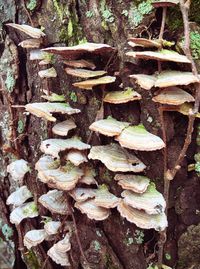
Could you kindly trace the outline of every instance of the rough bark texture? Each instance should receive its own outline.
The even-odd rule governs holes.
[[[101,89],[98,88],[91,92],[79,90],[71,86],[74,80],[64,72],[62,62],[57,59],[54,65],[59,76],[47,83],[38,77],[38,63],[29,60],[29,51],[16,46],[25,36],[14,30],[2,25],[8,22],[31,24],[26,12],[29,12],[35,27],[41,26],[45,28],[46,37],[44,46],[61,45],[74,45],[86,39],[91,42],[106,43],[116,47],[119,52],[109,61],[111,55],[96,56],[92,59],[99,68],[104,68],[109,63],[107,68],[110,75],[116,72],[120,74],[115,85],[108,88],[115,89],[123,82],[123,87],[132,87],[127,75],[138,72],[156,71],[156,66],[154,62],[139,64],[127,62],[124,56],[127,49],[127,38],[138,34],[158,36],[158,28],[160,21],[160,13],[152,11],[148,14],[143,14],[138,25],[135,14],[139,1],[73,0],[64,1],[50,0],[37,1],[31,12],[24,5],[24,1],[0,0],[0,20],[0,71],[6,85],[7,93],[0,91],[0,133],[1,137],[0,162],[0,205],[3,222],[9,225],[9,214],[10,210],[5,203],[6,197],[14,190],[15,185],[6,173],[6,167],[15,157],[22,157],[32,165],[32,171],[26,178],[27,185],[34,194],[35,201],[41,194],[47,192],[47,187],[38,181],[34,169],[34,165],[41,155],[39,148],[41,140],[52,136],[50,129],[51,125],[34,116],[23,114],[23,109],[9,108],[11,104],[23,105],[29,102],[41,101],[41,90],[48,88],[54,92],[64,94],[72,106],[81,109],[81,116],[73,116],[77,125],[77,134],[86,142],[89,135],[88,126],[95,120],[96,114],[101,105]],[[136,244],[135,232],[138,228],[122,219],[114,209],[110,218],[103,222],[97,223],[89,220],[77,211],[75,213],[81,242],[91,268],[100,269],[145,269],[149,261],[153,262],[156,256],[158,233],[153,231],[145,231],[143,244]],[[170,189],[170,204],[168,237],[165,248],[165,264],[179,268],[199,268],[200,260],[199,252],[200,238],[195,235],[199,232],[200,213],[200,183],[195,174],[187,172],[187,165],[193,161],[193,156],[196,150],[194,139],[187,156]],[[141,102],[134,102],[119,106],[105,105],[105,116],[111,115],[119,120],[126,120],[134,124],[143,123],[148,130],[157,135],[162,136],[157,106],[151,99],[151,93],[135,86],[143,98]],[[183,144],[187,123],[187,118],[177,113],[170,112],[165,114],[165,121],[167,133],[169,166],[173,165]],[[14,234],[10,241],[15,240],[15,263],[14,268],[41,268],[46,258],[46,252],[52,243],[44,243],[32,251],[18,250],[20,246],[17,230],[13,226]],[[138,152],[138,156],[147,166],[146,173],[157,185],[161,192],[163,187],[163,159],[162,151],[148,153]],[[119,189],[113,179],[114,175],[108,172],[103,165],[99,164],[96,168],[98,182],[107,184],[115,194],[119,194]],[[73,268],[86,268],[80,254],[75,236],[73,236],[71,257]],[[23,234],[32,228],[42,228],[41,219],[24,221],[18,230]],[[100,141],[94,133],[90,144],[108,143],[110,140],[100,136]],[[49,259],[44,268],[61,268]],[[193,251],[186,249],[185,245],[191,244],[191,238],[195,238],[195,243],[191,247]],[[74,102],[70,97],[72,92],[76,94],[78,100]],[[46,210],[40,207],[41,215],[49,215]],[[16,131],[16,137],[12,130],[13,126]],[[25,4],[33,2],[28,0]],[[62,116],[58,119],[66,119]]]

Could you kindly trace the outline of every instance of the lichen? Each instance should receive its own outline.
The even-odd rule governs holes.
[[[69,94],[69,96],[70,100],[76,103],[78,100],[78,98],[75,92],[73,91],[72,90]]]
[[[8,70],[7,73],[6,82],[5,80],[5,85],[8,91],[9,92],[11,93],[14,89],[15,83],[15,79],[11,70]]]
[[[32,11],[36,8],[37,4],[37,0],[31,0],[27,3],[26,7],[27,5],[27,10],[28,8],[31,12]]]
[[[152,5],[151,4],[152,1],[150,0],[145,1],[141,2],[138,6],[132,5],[130,9],[128,19],[131,24],[132,22],[134,26],[138,26],[142,21],[145,15],[150,14],[153,9]]]
[[[24,132],[24,124],[22,120],[18,120],[17,129],[18,133],[21,134]]]

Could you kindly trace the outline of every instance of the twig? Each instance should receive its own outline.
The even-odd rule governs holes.
[[[72,219],[74,227],[76,238],[79,248],[79,249],[84,260],[87,265],[88,263],[88,262],[83,250],[79,235],[78,231],[77,226],[76,220],[74,215],[73,210],[71,206],[70,202],[68,202],[69,210],[72,217]]]
[[[159,36],[159,40],[162,40],[163,38],[164,31],[166,19],[167,11],[167,7],[163,7],[162,15],[162,19],[160,31]]]
[[[197,113],[199,109],[200,97],[200,80],[198,76],[198,71],[195,63],[192,57],[191,51],[190,48],[190,36],[189,21],[188,17],[190,4],[190,0],[184,1],[185,0],[180,0],[180,7],[182,14],[184,26],[184,35],[185,39],[184,50],[185,54],[187,57],[191,62],[191,67],[193,75],[196,76],[198,82],[195,85],[196,90],[195,97],[195,102],[193,111],[189,116],[189,118],[187,132],[183,147],[175,164],[173,168],[167,170],[164,176],[165,182],[165,189],[164,193],[167,204],[168,203],[169,195],[169,190],[170,180],[173,180],[176,175],[177,171],[181,168],[181,164],[185,156],[192,139],[193,128],[195,119],[195,113]],[[159,246],[158,263],[158,267],[161,268],[163,256],[163,252],[165,240],[162,241],[164,242],[161,241]],[[162,233],[166,235],[166,230]]]
[[[22,2],[23,8],[27,15],[32,27],[34,27],[34,25],[29,12],[28,11],[26,7],[25,2],[26,1],[22,0]]]

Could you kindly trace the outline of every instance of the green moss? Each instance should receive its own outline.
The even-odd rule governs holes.
[[[190,44],[192,52],[192,55],[194,59],[200,59],[200,34],[196,31],[193,32],[193,30],[190,34],[190,42],[191,42]]]
[[[23,209],[23,214],[27,215],[27,216],[37,212],[38,210],[36,205],[33,201],[32,204],[31,204]]]
[[[31,0],[26,4],[28,5],[26,5],[29,10],[32,11],[36,8],[37,4],[37,0]]]
[[[150,13],[153,9],[153,8],[151,4],[152,1],[150,0],[146,0],[148,1],[143,1],[137,6],[135,6],[135,5],[130,8],[129,16],[128,19],[131,24],[132,22],[134,26],[138,26],[142,21],[144,17],[144,15],[150,14]]]
[[[19,134],[22,134],[24,130],[24,124],[22,120],[18,120],[17,130]]]
[[[88,18],[92,18],[94,15],[93,11],[90,10],[86,12],[86,17]]]
[[[100,241],[94,240],[93,242],[95,251],[97,251],[101,250],[101,246],[99,242]]]
[[[29,251],[25,253],[24,256],[25,261],[29,268],[34,269],[40,269],[41,267],[41,266],[35,254],[32,250],[27,250]]]
[[[55,55],[51,53],[44,52],[44,60],[48,61],[49,63],[54,64],[56,61]]]
[[[15,83],[15,79],[11,70],[8,70],[6,79],[5,84],[8,91],[8,92],[12,92],[14,89]]]
[[[69,93],[69,97],[71,101],[76,102],[78,101],[78,98],[75,92],[73,91]]]
[[[60,20],[62,21],[63,19],[63,6],[59,4],[60,3],[56,0],[52,0],[54,6],[58,15]]]

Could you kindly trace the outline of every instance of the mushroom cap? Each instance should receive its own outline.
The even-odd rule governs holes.
[[[55,69],[56,68],[51,67],[51,68],[39,71],[38,73],[39,77],[44,78],[46,78],[57,77],[57,73]]]
[[[70,120],[66,120],[56,124],[56,125],[53,126],[52,131],[55,134],[62,136],[67,136],[69,131],[77,127],[73,120],[69,119]]]
[[[61,222],[59,221],[47,221],[49,222],[45,223],[44,228],[45,232],[49,235],[54,235],[58,233],[59,229],[61,226]]]
[[[150,182],[150,181],[147,177],[138,175],[126,174],[116,174],[114,178],[114,179],[118,181],[118,185],[119,185],[124,189],[130,190],[137,193],[142,193],[146,191],[148,186]]]
[[[44,36],[45,36],[45,35],[41,30],[37,28],[32,28],[34,27],[24,24],[20,25],[20,24],[11,23],[7,23],[6,25],[16,29],[22,32],[23,32],[33,38],[40,38]]]
[[[24,204],[16,208],[11,212],[10,217],[10,221],[12,224],[19,225],[22,220],[26,218],[33,218],[38,216],[39,214],[35,202],[27,202],[29,203],[24,203]]]
[[[108,53],[115,50],[115,49],[110,46],[105,44],[91,43],[85,43],[79,45],[68,47],[51,47],[43,49],[43,51],[52,53],[56,54],[61,55],[64,57],[75,58],[73,57],[77,58],[81,55],[85,53],[102,54]]]
[[[182,55],[177,52],[171,50],[163,49],[162,50],[156,51],[141,51],[127,52],[126,55],[137,59],[157,60],[160,61],[169,61],[181,63],[191,63],[191,61],[184,55]]]
[[[68,254],[67,252],[71,249],[70,237],[69,232],[63,239],[59,241],[55,244],[48,250],[47,254],[52,260],[58,264],[62,265],[63,266],[70,266],[70,264]]]
[[[122,199],[120,203],[119,203],[117,208],[120,213],[122,217],[126,218],[129,222],[133,223],[138,227],[144,229],[154,229],[157,231],[161,231],[165,230],[168,224],[167,222],[167,218],[165,214],[165,213],[158,214],[154,215],[150,215],[146,213],[143,211],[128,206]]]
[[[32,197],[33,197],[31,193],[28,189],[26,185],[22,186],[14,192],[10,194],[8,198],[7,199],[6,204],[9,205],[11,204],[15,206],[19,206],[21,205],[27,200]]]
[[[155,185],[156,184],[152,183],[147,187],[147,190],[143,193],[135,193],[129,190],[126,190],[121,193],[122,197],[124,197],[124,202],[128,205],[132,207],[140,210],[144,210],[147,214],[159,214],[164,212],[166,207],[166,203],[164,198],[162,194],[156,190]]]
[[[96,189],[86,188],[76,188],[70,192],[70,194],[73,198],[74,200],[78,202],[82,202],[88,200],[90,198],[94,198],[96,194],[97,190]]]
[[[93,185],[98,185],[95,179],[96,174],[94,169],[93,168],[89,166],[86,166],[82,169],[84,169],[84,174],[79,181],[79,183],[84,183],[82,184],[90,185],[95,184]]]
[[[155,0],[152,2],[151,3],[155,8],[162,7],[168,7],[177,5],[179,2],[179,0]]]
[[[41,44],[41,40],[40,39],[36,39],[32,38],[33,39],[28,39],[23,41],[18,44],[18,46],[20,46],[27,49],[32,48],[39,48]]]
[[[89,78],[101,76],[105,75],[107,72],[103,70],[101,71],[93,71],[85,69],[77,69],[69,68],[65,68],[65,72],[69,75],[71,75],[76,77],[85,78]]]
[[[187,72],[177,71],[167,70],[165,71],[164,71],[159,74],[158,73],[157,79],[155,82],[155,87],[159,87],[162,88],[179,85],[189,85],[187,84],[198,82],[198,81],[197,77],[192,74],[192,72]]]
[[[49,139],[42,141],[40,148],[40,150],[46,154],[52,155],[54,157],[59,157],[59,152],[61,151],[73,149],[81,150],[85,150],[90,149],[90,145],[85,143],[84,143],[76,137],[73,137],[69,139]]]
[[[38,176],[38,177],[43,183],[47,183],[49,187],[56,188],[60,190],[68,191],[73,189],[76,185],[78,181],[83,175],[84,174],[83,170],[77,167],[68,167],[64,166],[57,169],[52,169],[41,171],[39,171]]]
[[[76,202],[74,206],[80,210],[82,214],[86,214],[89,219],[93,219],[98,221],[103,220],[104,220],[108,217],[110,213],[109,209],[103,208],[96,205],[94,199],[90,199],[82,202]]]
[[[47,236],[47,235],[44,229],[37,229],[39,230],[34,229],[36,230],[31,230],[26,233],[23,240],[24,244],[27,248],[27,249],[31,249],[32,247],[36,246],[44,241]]]
[[[152,40],[152,39],[141,38],[131,37],[133,38],[129,38],[128,41],[132,43],[131,44],[127,43],[131,46],[135,46],[134,47],[136,46],[147,47],[153,47],[160,48],[161,46],[161,42],[157,39]]]
[[[123,147],[136,150],[145,151],[150,151],[162,149],[165,145],[162,139],[159,137],[147,131],[144,126],[141,124],[137,126],[131,126],[124,129],[120,135],[115,138],[115,140],[119,141],[120,145]]]
[[[42,102],[40,103],[31,103],[26,105],[25,107],[26,111],[38,117],[40,117],[50,121],[56,121],[56,118],[52,116],[52,113],[57,113],[66,114],[70,115],[75,113],[79,113],[80,111],[79,109],[75,109],[70,106],[69,104],[65,103],[59,103],[55,102],[55,103],[46,102]]]
[[[7,172],[10,173],[11,176],[13,180],[18,182],[21,183],[25,175],[30,169],[28,165],[28,162],[22,159],[14,161],[7,166]]]
[[[126,103],[132,101],[136,100],[140,100],[141,99],[141,95],[132,89],[126,89],[128,90],[120,91],[112,91],[106,94],[104,98],[104,102],[106,102],[116,104]]]
[[[107,119],[105,119],[93,122],[89,127],[90,130],[101,133],[102,134],[108,136],[115,136],[120,134],[124,128],[128,127],[130,124],[127,122],[122,122],[115,119],[109,116]]]
[[[148,90],[149,90],[153,87],[154,87],[156,80],[156,75],[152,75],[138,74],[134,74],[136,75],[132,75],[128,76],[132,79],[132,78],[136,80],[136,83],[140,85],[143,89]]]
[[[193,96],[185,91],[177,87],[171,87],[164,89],[159,92],[159,94],[152,98],[154,99],[151,99],[155,102],[158,102],[162,104],[175,105],[180,105],[186,102],[194,102],[195,100]]]
[[[65,64],[72,67],[79,68],[85,68],[92,69],[92,70],[96,68],[95,64],[89,61],[81,59],[82,60],[74,60],[64,61],[64,65]]]
[[[94,203],[98,206],[105,208],[112,208],[116,207],[121,199],[115,196],[115,195],[108,191],[108,189],[104,187],[100,186],[98,190],[96,191],[95,200],[94,198]]]
[[[38,200],[39,204],[40,203],[46,208],[53,213],[62,214],[60,215],[65,215],[69,213],[68,206],[66,199],[63,191],[53,190],[50,191],[49,191],[45,194],[41,195]]]
[[[70,161],[70,162],[76,166],[79,166],[80,164],[88,161],[86,156],[82,151],[76,150],[70,150],[67,155],[66,159]]]
[[[96,79],[92,79],[79,82],[73,83],[73,86],[77,87],[81,89],[92,90],[93,87],[95,86],[107,84],[115,82],[116,78],[117,77],[109,76],[104,76]]]
[[[147,167],[134,155],[129,153],[129,152],[122,148],[117,144],[112,144],[110,145],[98,146],[94,146],[92,147],[88,156],[89,159],[98,160],[99,160],[110,170],[116,172],[116,171],[121,172],[141,172]]]

